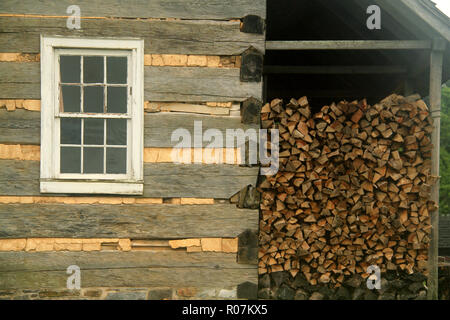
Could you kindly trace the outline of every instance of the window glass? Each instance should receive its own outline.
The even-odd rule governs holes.
[[[81,144],[81,119],[75,118],[62,118],[60,122],[60,143],[63,144]]]
[[[81,57],[79,56],[60,56],[60,78],[62,83],[80,83],[80,76],[81,72],[80,65]]]
[[[84,112],[89,113],[103,113],[104,111],[104,88],[101,86],[88,86],[84,87]]]
[[[106,151],[106,172],[112,174],[121,174],[126,173],[126,160],[127,152],[126,148],[107,148]]]
[[[83,83],[104,83],[104,57],[92,56],[83,56],[84,63],[83,68]]]
[[[107,83],[110,84],[126,84],[127,82],[127,58],[125,57],[107,57]]]
[[[108,87],[107,94],[107,112],[110,113],[127,113],[127,87]]]
[[[80,112],[81,98],[80,100],[81,94],[80,86],[76,86],[62,85],[61,87],[62,95],[61,100],[62,112]]]
[[[107,145],[126,145],[127,139],[127,120],[125,119],[107,119]]]
[[[84,145],[103,145],[104,143],[104,120],[102,119],[93,119],[89,118],[91,119],[84,119]]]
[[[60,152],[60,169],[61,173],[81,173],[81,148],[79,147],[61,147]]]
[[[87,147],[83,148],[83,163],[84,173],[89,173],[93,174],[97,173],[103,173],[104,155],[103,156],[104,151],[104,147]]]

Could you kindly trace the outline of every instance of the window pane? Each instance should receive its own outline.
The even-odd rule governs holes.
[[[127,120],[125,119],[107,119],[107,144],[110,145],[126,145],[127,137]]]
[[[61,147],[60,152],[60,172],[63,173],[81,173],[81,148],[79,147]]]
[[[125,57],[107,57],[107,83],[116,84],[123,84],[127,83],[127,58]]]
[[[102,119],[84,119],[84,144],[99,145],[103,145],[104,143],[104,120]]]
[[[83,61],[84,59],[83,72],[84,72],[83,79],[83,83],[104,83],[104,70],[103,72],[104,64],[104,57],[100,56],[84,56]]]
[[[103,173],[104,154],[104,150],[103,148],[93,147],[86,147],[84,148],[83,149],[83,159],[84,173]]]
[[[81,97],[80,90],[80,86],[72,86],[62,85],[62,96],[61,98],[62,112],[80,112],[80,106],[81,102],[80,97]]]
[[[81,144],[81,119],[71,118],[61,118],[60,123],[60,143],[63,144]]]
[[[108,87],[107,90],[108,90],[107,95],[107,111],[110,113],[126,113],[127,111],[127,87]]]
[[[106,171],[107,173],[116,174],[125,174],[126,172],[126,152],[127,152],[126,148],[107,148],[106,155]]]
[[[104,109],[104,88],[101,86],[91,86],[87,87],[84,87],[84,112],[93,113],[103,113]]]
[[[60,79],[61,83],[80,83],[80,56],[60,56]]]

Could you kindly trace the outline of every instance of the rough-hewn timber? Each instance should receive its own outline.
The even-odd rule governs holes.
[[[61,288],[66,287],[67,275],[66,270],[69,265],[78,265],[82,273],[82,287],[103,287],[107,286],[118,287],[185,287],[189,286],[204,287],[230,287],[246,281],[257,282],[257,269],[251,266],[237,264],[234,255],[217,253],[188,253],[180,251],[167,252],[65,252],[50,253],[42,252],[31,253],[25,252],[0,252],[0,289],[26,289]]]
[[[150,20],[108,19],[82,19],[82,29],[74,31],[66,27],[67,18],[49,18],[0,17],[0,46],[2,52],[40,53],[40,34],[82,37],[131,37],[145,39],[145,53],[184,54],[233,55],[238,55],[251,46],[264,53],[264,35],[253,34],[240,32],[240,21],[180,20]]]
[[[227,199],[247,185],[255,185],[259,168],[255,167],[251,168],[232,165],[218,165],[155,163],[146,163],[144,166],[144,197],[163,197],[172,198],[183,197],[204,198]],[[0,160],[0,164],[2,168],[0,172],[0,195],[21,195],[26,196],[41,195],[39,191],[39,161],[4,160]]]
[[[165,204],[161,205],[77,205],[55,204],[36,205],[32,204],[8,204],[0,206],[0,238],[49,237],[96,238],[173,239],[219,237],[236,237],[246,229],[253,228],[258,224],[258,210],[239,209],[233,204],[195,205],[186,206]]]
[[[265,19],[266,9],[265,11],[266,3],[264,0],[231,0],[225,2],[220,0],[209,0],[205,1],[191,0],[134,0],[130,6],[128,1],[124,0],[79,0],[75,3],[82,8],[82,17],[111,17],[142,18],[169,18],[192,19],[231,19],[241,18],[249,14],[256,15]],[[68,0],[48,1],[22,0],[3,0],[0,4],[0,12],[12,14],[59,15],[67,15],[66,9],[75,2]]]

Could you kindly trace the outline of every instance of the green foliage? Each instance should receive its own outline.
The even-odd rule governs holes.
[[[440,174],[441,178],[440,183],[440,214],[450,214],[450,88],[444,87],[442,91],[441,121],[440,142]]]

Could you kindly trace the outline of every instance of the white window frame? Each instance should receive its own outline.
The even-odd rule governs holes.
[[[140,39],[107,39],[75,38],[48,36],[41,35],[41,132],[40,193],[47,193],[116,194],[134,194],[139,195],[143,193],[143,167],[144,93],[143,79],[144,75],[144,41]],[[60,141],[59,122],[62,115],[59,110],[59,54],[68,54],[85,55],[128,55],[128,78],[129,96],[128,113],[113,118],[126,118],[128,122],[127,129],[127,174],[60,174]],[[86,114],[72,114],[67,117],[86,117]],[[110,116],[99,114],[96,118],[107,118]]]

